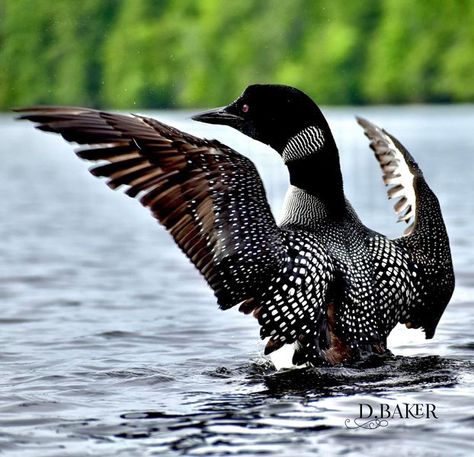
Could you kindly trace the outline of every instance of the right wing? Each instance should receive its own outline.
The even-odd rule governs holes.
[[[405,221],[408,225],[404,232],[405,236],[409,235],[414,231],[419,218],[419,214],[422,210],[418,204],[420,203],[417,198],[417,189],[421,180],[425,185],[423,175],[417,164],[411,155],[397,140],[384,130],[363,118],[357,117],[357,122],[363,127],[365,135],[371,140],[370,145],[381,168],[384,183],[388,188],[387,192],[389,199],[398,199],[394,206],[395,212],[397,213],[399,222]]]
[[[371,140],[370,145],[382,169],[384,183],[389,186],[388,193],[389,198],[399,198],[394,207],[399,216],[399,220],[405,220],[409,224],[402,237],[394,240],[395,244],[408,252],[413,263],[414,270],[411,274],[417,287],[418,298],[414,300],[401,321],[411,327],[424,327],[427,339],[433,336],[437,324],[452,295],[454,288],[454,276],[448,237],[439,203],[437,198],[426,182],[422,172],[412,156],[402,144],[389,133],[368,121],[358,117],[357,121],[364,129],[365,135]]]
[[[217,141],[203,140],[146,117],[114,114],[84,108],[62,107],[34,107],[18,110],[23,113],[20,118],[35,122],[40,130],[58,133],[68,141],[89,145],[76,151],[79,157],[97,163],[90,170],[93,175],[108,178],[107,183],[113,189],[125,185],[129,196],[139,198],[142,204],[150,209],[156,219],[164,225],[182,250],[203,275],[215,293],[220,306],[225,309],[245,301],[249,303],[259,297],[286,260],[286,248],[281,230],[277,227],[265,195],[263,184],[253,163],[247,158]]]

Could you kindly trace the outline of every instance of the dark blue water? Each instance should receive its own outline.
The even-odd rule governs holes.
[[[0,117],[0,304],[0,453],[15,456],[173,456],[274,455],[283,456],[348,455],[473,456],[472,433],[474,423],[473,328],[474,277],[473,202],[474,106],[447,107],[347,108],[326,110],[341,152],[346,192],[367,226],[396,237],[403,231],[387,201],[378,166],[352,116],[359,113],[384,126],[410,148],[441,202],[451,239],[457,279],[457,288],[433,340],[426,341],[417,330],[395,329],[389,343],[395,356],[376,366],[276,372],[263,355],[256,321],[233,310],[218,311],[211,291],[168,236],[137,202],[109,189],[86,172],[87,166],[76,158],[67,144],[54,136],[34,131],[30,124],[14,123],[8,115]],[[274,152],[227,128],[193,124],[186,113],[161,112],[153,115],[198,134],[221,139],[254,159],[262,173],[273,208],[277,214],[287,185],[287,173]],[[392,419],[375,429],[347,429],[344,421],[358,417],[360,403],[397,405],[404,402],[435,404],[439,419]]]

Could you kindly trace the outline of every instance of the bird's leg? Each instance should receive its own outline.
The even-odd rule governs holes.
[[[334,303],[330,303],[327,308],[327,317],[328,331],[330,338],[330,344],[329,349],[323,351],[324,356],[327,362],[333,365],[349,361],[352,357],[352,351],[350,347],[341,340],[335,332],[335,307]]]

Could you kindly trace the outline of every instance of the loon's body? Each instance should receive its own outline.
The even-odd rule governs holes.
[[[177,243],[203,275],[215,293],[220,307],[226,309],[236,305],[245,313],[253,312],[261,326],[261,338],[269,338],[265,352],[270,353],[286,344],[293,344],[296,349],[292,360],[295,365],[344,362],[353,360],[364,353],[385,353],[387,336],[398,322],[425,330],[426,338],[432,338],[437,324],[452,294],[454,280],[448,239],[438,202],[412,157],[395,138],[367,121],[359,119],[381,166],[390,197],[399,199],[394,209],[410,224],[402,239],[390,240],[364,226],[344,196],[338,151],[327,122],[317,106],[302,92],[286,86],[255,85],[248,87],[238,99],[226,107],[200,114],[193,119],[204,122],[228,125],[274,148],[282,157],[289,171],[291,185],[287,195],[282,221],[277,225],[270,210],[259,175],[250,160],[217,141],[197,138],[149,118],[114,114],[82,108],[40,107],[26,109],[23,118],[37,122],[42,130],[60,133],[66,140],[91,145],[76,152],[81,158],[101,162],[90,171],[97,176],[107,176],[111,187],[128,186],[126,194],[139,199],[169,231]]]

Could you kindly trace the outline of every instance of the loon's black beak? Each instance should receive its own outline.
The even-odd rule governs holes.
[[[243,121],[243,117],[230,113],[227,106],[218,108],[203,112],[196,115],[192,116],[192,119],[197,121],[206,123],[213,124],[227,125],[232,127],[237,128],[241,125]]]

